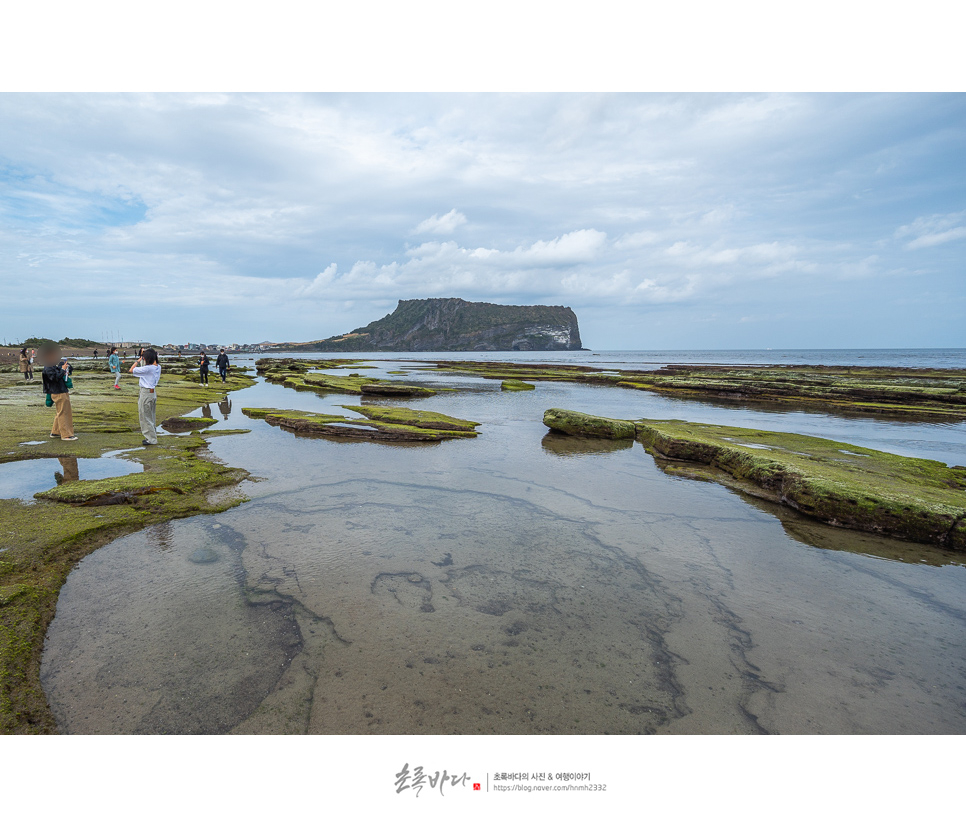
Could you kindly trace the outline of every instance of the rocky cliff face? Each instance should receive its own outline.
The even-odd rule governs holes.
[[[394,312],[348,334],[299,346],[307,350],[333,351],[375,351],[396,350],[419,351],[506,351],[513,350],[536,351],[582,349],[577,319],[570,307],[556,306],[523,306],[470,302],[456,298],[442,299],[400,300]]]

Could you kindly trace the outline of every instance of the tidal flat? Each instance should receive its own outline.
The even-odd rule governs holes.
[[[106,362],[76,361],[72,402],[77,441],[69,443],[49,437],[53,411],[45,406],[39,378],[28,384],[19,373],[0,373],[0,476],[5,486],[0,504],[0,733],[54,732],[56,726],[39,681],[40,661],[46,627],[53,618],[60,588],[74,565],[86,554],[121,535],[173,518],[219,512],[245,499],[234,487],[249,474],[210,457],[206,441],[215,434],[167,434],[162,428],[158,446],[143,448],[138,426],[136,381],[127,376],[120,392],[113,389],[113,375],[107,372]],[[210,413],[210,404],[255,383],[251,377],[237,373],[205,389],[198,384],[197,375],[187,363],[167,361],[157,407],[158,422],[195,410],[200,405]]]
[[[218,515],[168,520],[114,541],[86,556],[64,583],[43,656],[42,681],[59,730],[71,733],[954,733],[966,731],[966,570],[948,550],[834,528],[712,482],[682,479],[664,471],[638,441],[549,435],[541,420],[547,408],[566,408],[616,418],[676,419],[818,436],[896,454],[966,464],[966,438],[957,419],[926,423],[743,404],[712,405],[619,386],[528,378],[534,390],[502,391],[507,372],[488,380],[407,360],[371,361],[367,378],[379,381],[403,370],[412,386],[434,390],[433,410],[478,425],[478,436],[467,442],[376,444],[360,439],[301,436],[246,416],[244,409],[290,410],[352,419],[360,408],[395,408],[393,400],[345,390],[300,390],[264,379],[231,397],[235,406],[223,427],[250,431],[207,440],[215,457],[254,476],[242,485],[247,501]]]

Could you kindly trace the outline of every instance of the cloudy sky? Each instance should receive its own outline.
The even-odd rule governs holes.
[[[31,335],[100,337],[108,332],[157,342],[307,340],[341,333],[389,313],[399,299],[452,296],[497,303],[570,305],[578,315],[585,344],[593,349],[880,347],[961,347],[966,345],[966,96],[959,94],[667,94],[226,95],[2,94],[0,98],[0,340],[13,342]]]

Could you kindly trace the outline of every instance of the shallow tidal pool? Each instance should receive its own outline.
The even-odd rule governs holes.
[[[500,382],[442,375],[386,360],[371,375],[407,368],[407,384],[456,387],[418,406],[482,422],[478,439],[407,445],[302,438],[241,415],[242,405],[332,411],[359,398],[298,392],[260,382],[220,409],[225,428],[251,428],[251,434],[212,438],[213,453],[259,479],[245,485],[251,501],[223,514],[170,522],[120,539],[87,556],[64,584],[41,668],[45,689],[62,731],[80,733],[955,733],[966,732],[966,571],[948,552],[830,529],[781,508],[741,497],[721,486],[664,474],[639,444],[548,436],[540,418],[552,405],[615,417],[671,417],[817,434],[877,448],[961,462],[966,453],[962,429],[676,402],[646,393],[542,382],[533,392],[500,392]]]

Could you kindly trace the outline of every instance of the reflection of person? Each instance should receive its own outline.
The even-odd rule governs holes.
[[[157,445],[156,423],[156,390],[161,373],[157,352],[152,348],[147,348],[142,351],[141,355],[130,368],[130,372],[139,378],[139,397],[138,408],[140,427],[144,438],[142,445]]]
[[[227,397],[218,403],[219,410],[223,416],[223,420],[227,420],[231,412],[232,407],[231,402]]]
[[[25,381],[32,378],[32,367],[30,363],[30,358],[28,357],[26,348],[22,348],[20,357],[19,358],[18,367],[19,371],[23,373]]]
[[[72,369],[66,360],[61,361],[59,349],[55,346],[45,349],[41,356],[44,366],[42,373],[43,391],[50,395],[56,409],[55,419],[50,433],[50,437],[59,437],[63,440],[71,441],[78,440],[74,433],[69,390],[66,383]]]
[[[55,473],[55,481],[59,484],[72,481],[79,481],[78,459],[73,456],[62,456],[57,458],[63,469],[63,473]]]
[[[208,388],[208,374],[210,361],[205,352],[202,350],[199,360],[199,364],[201,383],[199,383]]]
[[[223,383],[226,381],[226,377],[229,366],[229,359],[224,349],[221,349],[216,361],[216,364]]]
[[[212,418],[212,411],[209,403],[205,403],[202,407],[202,416],[206,419],[210,420],[214,418]]]
[[[115,381],[114,388],[118,390],[120,389],[121,372],[121,364],[120,357],[118,356],[116,347],[111,347],[110,349],[108,362],[109,370],[115,374]]]

